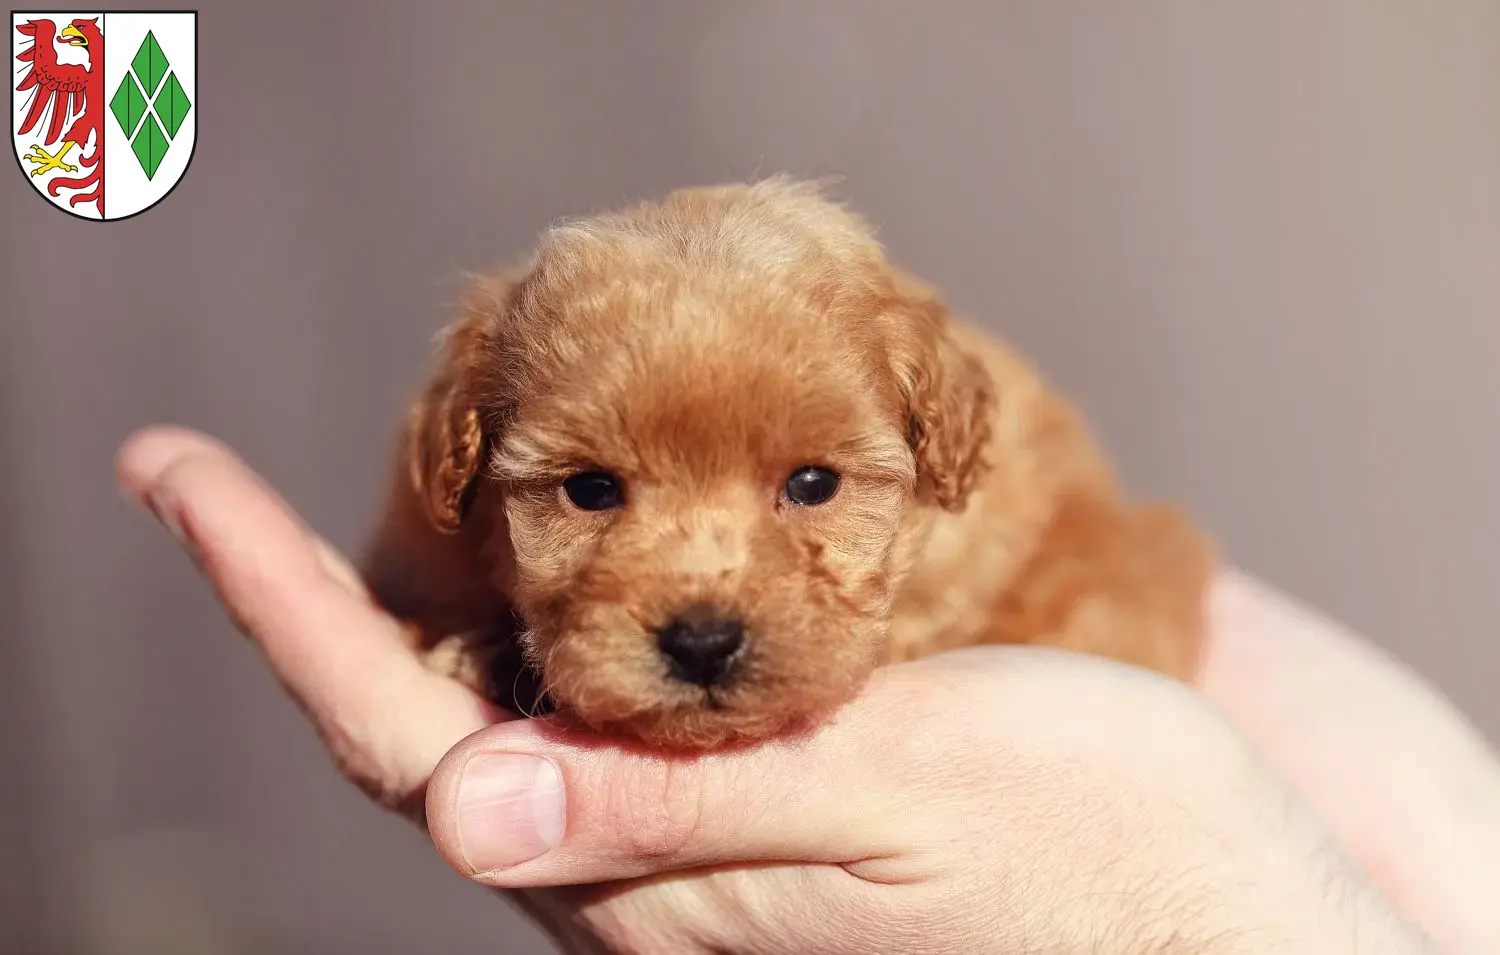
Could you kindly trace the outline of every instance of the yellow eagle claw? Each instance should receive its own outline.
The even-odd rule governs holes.
[[[78,167],[62,161],[64,155],[73,147],[74,143],[68,142],[62,145],[55,155],[47,153],[40,145],[33,144],[29,152],[34,152],[38,155],[27,154],[22,157],[28,161],[39,164],[32,172],[32,176],[38,176],[50,171],[58,169],[69,172],[78,172]]]

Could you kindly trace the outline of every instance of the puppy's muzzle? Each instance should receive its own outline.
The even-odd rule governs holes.
[[[670,673],[676,680],[704,687],[721,685],[730,679],[746,643],[744,623],[708,607],[691,607],[675,617],[657,631],[660,651],[667,661]]]

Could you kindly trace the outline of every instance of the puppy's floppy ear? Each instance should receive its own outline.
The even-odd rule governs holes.
[[[953,333],[948,309],[932,292],[902,276],[901,290],[891,316],[894,320],[887,344],[897,383],[908,409],[908,437],[916,458],[919,493],[925,493],[946,510],[962,511],[972,490],[988,469],[984,453],[990,437],[991,419],[996,400],[993,381],[981,362],[963,349]]]
[[[410,481],[425,514],[437,530],[448,533],[458,532],[476,489],[487,445],[479,385],[483,359],[490,348],[496,324],[503,319],[512,283],[498,279],[481,279],[465,300],[460,318],[447,329],[438,367],[409,411],[406,454]]]

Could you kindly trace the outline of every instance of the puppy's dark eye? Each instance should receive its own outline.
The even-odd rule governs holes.
[[[589,511],[602,511],[620,506],[623,501],[623,490],[619,479],[610,473],[599,471],[589,471],[572,475],[563,481],[563,488],[571,502],[581,509]]]
[[[823,503],[832,498],[838,489],[840,481],[839,476],[836,472],[822,467],[809,466],[798,469],[790,476],[785,485],[785,496],[791,503],[802,505],[815,505]]]

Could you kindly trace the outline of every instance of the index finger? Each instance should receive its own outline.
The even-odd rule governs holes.
[[[371,603],[346,563],[302,525],[287,505],[227,447],[203,435],[182,429],[152,428],[133,436],[119,452],[118,469],[122,488],[145,504],[192,552],[229,615],[260,648],[274,673],[309,717],[343,771],[370,794],[387,806],[421,805],[420,792],[441,756],[462,738],[500,718],[498,712],[463,687],[426,669],[403,641],[399,624]]]

